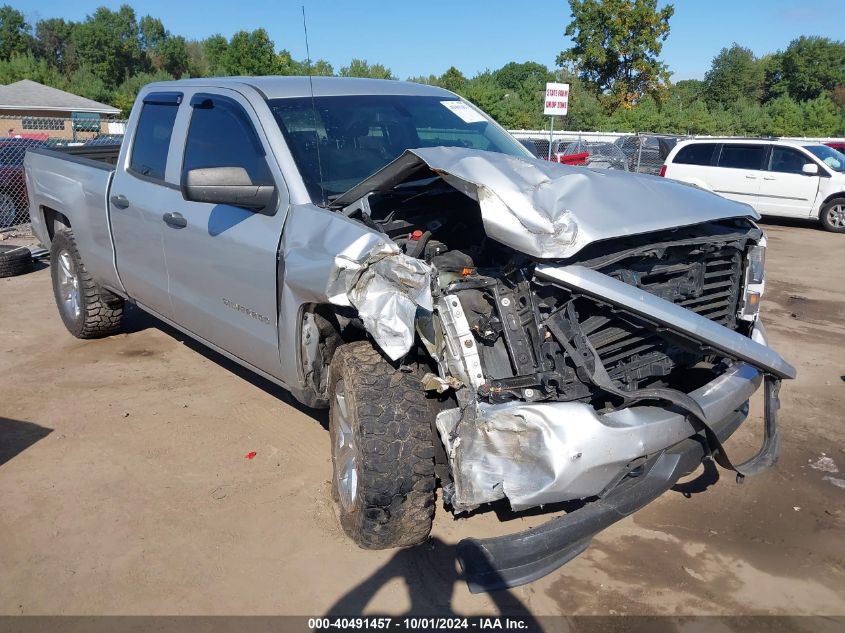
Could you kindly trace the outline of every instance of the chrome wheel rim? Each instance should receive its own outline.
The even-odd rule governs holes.
[[[61,304],[63,310],[70,318],[77,319],[80,315],[81,311],[79,285],[79,281],[74,263],[70,254],[67,250],[62,250],[58,256],[58,281]]]
[[[349,409],[344,382],[341,378],[337,383],[335,389],[334,414],[336,424],[335,457],[334,461],[339,500],[343,509],[348,512],[354,509],[356,502],[358,480],[357,449],[349,417]]]
[[[845,228],[845,204],[837,204],[829,208],[827,212],[828,221],[830,225],[839,228]]]

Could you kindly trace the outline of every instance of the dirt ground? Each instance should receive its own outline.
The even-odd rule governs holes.
[[[798,379],[782,386],[783,453],[776,468],[741,485],[711,468],[599,535],[585,554],[540,581],[506,592],[472,596],[460,579],[453,548],[462,537],[505,534],[542,523],[550,516],[483,512],[458,520],[439,505],[431,542],[411,550],[371,552],[358,549],[339,531],[329,495],[330,453],[325,415],[299,407],[285,393],[138,311],[131,312],[126,333],[98,341],[78,341],[66,333],[54,306],[47,267],[0,283],[0,612],[4,614],[432,614],[845,614],[845,281],[845,235],[829,235],[809,223],[768,223],[768,287],[763,310],[772,345],[800,369]],[[752,418],[728,444],[735,457],[757,448],[761,405],[755,401]]]

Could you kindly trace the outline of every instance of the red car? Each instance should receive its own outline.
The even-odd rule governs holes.
[[[845,153],[845,141],[831,141],[824,144],[842,153]]]
[[[42,141],[23,138],[0,138],[0,229],[27,221],[28,200],[23,163],[26,149],[43,145]]]

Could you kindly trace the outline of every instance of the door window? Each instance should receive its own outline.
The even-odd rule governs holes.
[[[129,169],[139,175],[160,180],[164,178],[169,146],[173,128],[181,96],[168,93],[164,95],[151,94],[145,97],[135,133],[130,160]]]
[[[786,147],[774,146],[769,163],[769,171],[787,173],[802,174],[803,166],[811,161],[799,151]]]
[[[717,166],[739,169],[756,170],[761,170],[766,147],[763,145],[742,145],[724,144]]]
[[[265,158],[265,153],[258,137],[249,119],[240,105],[225,98],[197,95],[192,99],[193,111],[186,142],[182,173],[183,180],[188,170],[201,168],[220,167],[243,167],[254,185],[273,185],[273,180]]]
[[[679,150],[672,162],[678,164],[705,165],[710,166],[714,150],[716,147],[716,143],[695,143],[686,146]]]

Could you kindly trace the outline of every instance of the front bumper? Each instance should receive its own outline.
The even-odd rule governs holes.
[[[531,582],[548,574],[582,553],[589,545],[593,536],[610,525],[640,509],[671,488],[680,478],[694,471],[709,453],[708,445],[702,431],[657,454],[643,464],[641,473],[636,477],[627,477],[607,494],[573,511],[531,530],[489,539],[464,539],[458,545],[457,556],[470,590],[474,593],[503,589]],[[747,402],[711,426],[721,441],[725,440],[737,429],[747,416],[749,406]]]

